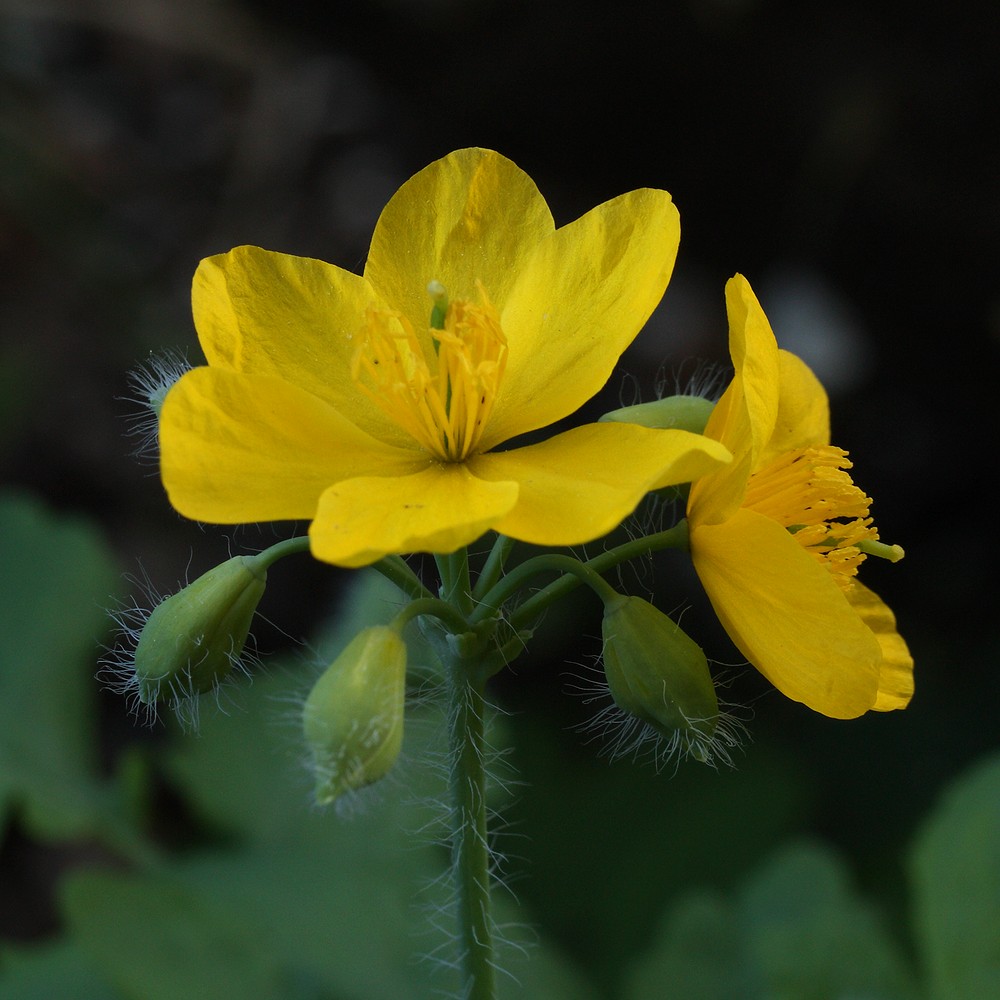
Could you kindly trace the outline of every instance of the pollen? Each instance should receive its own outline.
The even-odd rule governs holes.
[[[352,365],[352,376],[360,389],[392,420],[438,461],[459,463],[475,453],[495,401],[506,365],[507,347],[497,312],[480,285],[480,304],[459,300],[449,301],[439,329],[433,310],[431,325],[418,332],[406,317],[397,311],[368,308]],[[432,281],[436,311],[445,300],[443,286]]]
[[[795,450],[784,454],[751,476],[742,506],[762,514],[783,525],[807,551],[828,568],[840,586],[847,588],[868,553],[872,553],[878,545],[878,533],[869,514],[872,501],[853,481],[847,471],[852,465],[845,451],[832,445]]]

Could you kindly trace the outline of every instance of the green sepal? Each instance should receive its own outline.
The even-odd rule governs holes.
[[[712,400],[703,397],[690,395],[676,395],[611,411],[600,417],[598,421],[629,423],[636,424],[655,429],[679,429],[702,434],[715,404]]]

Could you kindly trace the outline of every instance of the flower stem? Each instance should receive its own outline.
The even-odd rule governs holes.
[[[292,554],[308,551],[310,544],[309,536],[298,536],[278,542],[252,557],[254,564],[260,569],[265,571],[280,559]]]
[[[472,609],[471,584],[467,549],[461,548],[453,553],[435,556],[441,580],[441,598],[453,604],[464,614],[468,614]]]
[[[504,565],[516,541],[508,536],[498,535],[483,567],[477,579],[472,594],[476,602],[497,583],[504,571]]]
[[[401,590],[414,600],[434,597],[431,591],[427,589],[401,556],[387,556],[372,565],[373,569],[377,571],[396,585]]]
[[[586,570],[603,573],[621,563],[652,552],[668,548],[686,548],[688,544],[688,527],[685,519],[667,530],[634,539],[606,551],[600,555],[581,564]],[[481,602],[469,616],[473,624],[495,612],[535,575],[564,569],[550,555],[546,554],[525,561],[501,579],[482,597]],[[525,627],[551,604],[588,580],[587,575],[578,569],[567,572],[520,604],[509,616],[509,624],[516,629]]]
[[[447,668],[449,691],[449,746],[451,758],[450,789],[452,804],[452,863],[457,890],[462,996],[468,1000],[493,1000],[495,993],[495,968],[492,919],[490,909],[490,863],[487,826],[483,679],[473,676],[468,669],[469,664],[457,657],[449,657]]]

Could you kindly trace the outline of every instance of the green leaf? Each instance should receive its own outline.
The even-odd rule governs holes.
[[[844,863],[831,849],[817,844],[799,844],[786,849],[749,878],[740,897],[739,910],[751,961],[760,971],[767,988],[766,996],[799,1000],[833,1000],[844,997],[872,1000],[900,1000],[914,996],[908,971],[876,908],[856,893]]]
[[[634,968],[625,996],[633,1000],[655,995],[655,984],[668,984],[672,993],[688,1000],[837,1000],[909,1000],[916,995],[906,965],[884,929],[880,914],[854,891],[842,861],[828,848],[802,843],[786,849],[752,874],[734,899],[702,893],[683,898],[668,913],[655,946]]]
[[[689,1000],[758,1000],[762,995],[760,985],[745,954],[745,940],[736,907],[717,894],[697,893],[686,896],[671,909],[658,942],[633,968],[624,996],[630,1000],[637,1000],[669,994]]]
[[[1000,996],[1000,755],[992,755],[952,784],[920,831],[912,855],[914,890],[914,924],[924,960],[930,994],[937,1000],[976,1000]]]
[[[772,756],[759,746],[741,762],[740,771],[712,771],[691,760],[659,773],[650,763],[638,766],[632,758],[610,762],[598,756],[599,743],[580,747],[587,737],[561,737],[549,718],[532,718],[530,710],[506,720],[514,735],[515,763],[526,781],[509,813],[516,824],[531,830],[531,838],[516,850],[528,858],[527,876],[518,889],[559,944],[609,990],[620,980],[623,968],[648,944],[666,903],[700,882],[712,887],[730,884],[770,845],[782,840],[802,809],[808,788],[792,759]],[[566,863],[566,858],[586,858],[588,871],[601,872],[600,878],[581,878],[576,865]]]
[[[126,996],[138,1000],[176,1000],[180,997],[196,996],[201,1000],[278,1000],[284,996],[282,979],[273,946],[260,931],[235,911],[209,902],[203,895],[154,877],[80,871],[69,878],[64,887],[64,905],[74,937],[83,951]]]
[[[19,948],[4,948],[0,953],[0,994],[7,1000],[121,1000],[121,994],[94,969],[77,946],[68,942],[60,941],[52,944]]]
[[[98,642],[108,629],[105,610],[116,587],[118,574],[105,544],[95,529],[80,519],[56,515],[28,496],[9,494],[0,497],[0,566],[4,567],[0,590],[0,792],[0,811],[19,805],[27,825],[44,836],[73,836],[98,827],[102,793],[96,775],[95,705],[97,688],[94,676]]]

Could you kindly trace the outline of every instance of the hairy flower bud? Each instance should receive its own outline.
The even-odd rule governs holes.
[[[236,556],[217,566],[160,604],[152,611],[141,632],[135,652],[135,669],[138,697],[143,704],[150,705],[165,697],[176,699],[213,689],[231,670],[246,642],[254,613],[265,589],[266,573],[251,556]]]
[[[618,706],[643,721],[669,740],[678,740],[681,747],[700,757],[705,756],[718,722],[718,702],[704,652],[668,617],[648,602],[635,596],[620,596],[606,603],[602,628],[604,643],[604,667],[611,693]]]
[[[676,395],[607,412],[598,419],[603,422],[633,423],[656,429],[679,429],[701,434],[715,405],[713,400],[695,395]]]
[[[315,795],[319,805],[329,804],[345,792],[362,788],[382,778],[395,762],[402,744],[407,651],[404,641],[396,630],[388,626],[372,626],[358,634],[319,679],[306,700],[303,712],[303,731],[313,759],[316,780]]]

